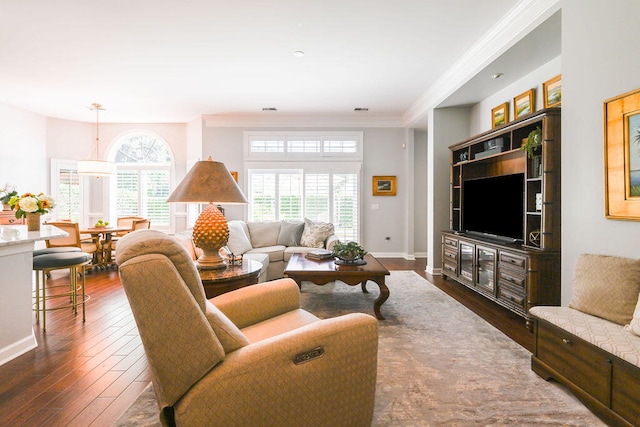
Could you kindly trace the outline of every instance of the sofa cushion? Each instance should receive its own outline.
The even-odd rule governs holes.
[[[316,248],[324,248],[324,243],[326,239],[334,233],[334,227],[332,223],[315,222],[308,219],[305,219],[304,229],[300,241],[301,246]]]
[[[245,233],[244,226],[242,221],[233,220],[228,222],[229,232],[229,237],[227,245],[233,254],[243,254],[248,251],[252,249],[251,241],[249,240],[249,236]]]
[[[253,248],[258,248],[277,245],[277,242],[280,231],[281,221],[269,221],[267,222],[247,222],[247,226],[249,231],[249,235],[251,242]]]
[[[622,325],[629,324],[633,316],[634,311],[640,292],[640,260],[611,256],[587,254],[583,254],[579,256],[575,269],[573,281],[573,294],[569,307]]]
[[[630,324],[629,324],[625,326],[625,330],[626,330],[636,335],[640,336],[640,295],[631,321]]]
[[[284,252],[284,261],[287,262],[289,261],[292,255],[296,253],[301,254],[305,254],[316,249],[316,248],[305,247],[299,246],[295,246],[291,247],[287,247]]]
[[[282,221],[279,235],[277,241],[277,245],[292,246],[300,246],[300,241],[304,227],[304,222]]]
[[[269,256],[269,262],[271,263],[279,261],[283,261],[285,247],[281,245],[275,245],[273,246],[269,246],[265,247],[255,248],[247,252],[247,254],[257,253],[266,254]]]

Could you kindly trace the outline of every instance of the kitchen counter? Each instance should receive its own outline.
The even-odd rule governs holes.
[[[5,363],[36,347],[37,343],[33,328],[32,300],[33,282],[32,262],[34,246],[36,242],[54,238],[68,236],[65,232],[51,225],[42,225],[40,231],[28,232],[26,225],[1,225],[0,230],[0,365]]]

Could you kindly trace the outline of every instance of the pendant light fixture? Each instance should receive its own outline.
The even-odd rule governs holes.
[[[78,174],[83,175],[90,175],[98,177],[112,175],[116,173],[116,163],[100,160],[99,144],[100,140],[99,135],[99,112],[104,110],[103,106],[98,103],[93,103],[90,109],[96,111],[96,133],[95,160],[88,160],[78,161],[77,168]]]

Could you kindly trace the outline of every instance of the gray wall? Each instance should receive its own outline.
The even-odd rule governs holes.
[[[565,0],[563,4],[562,57],[562,106],[563,110],[562,125],[562,299],[564,304],[568,303],[571,297],[572,272],[578,255],[582,253],[610,254],[635,258],[640,258],[640,222],[606,220],[604,214],[603,102],[607,99],[640,87],[640,53],[637,44],[640,34],[640,2],[625,0],[590,1],[587,8],[582,0]]]
[[[408,229],[413,234],[413,222],[408,224],[406,203],[408,199],[408,183],[415,178],[407,175],[407,171],[404,145],[406,138],[404,128],[339,128],[346,131],[364,131],[364,155],[362,179],[363,197],[363,235],[361,241],[368,251],[383,255],[404,256],[408,255],[405,246],[405,233]],[[203,159],[210,155],[215,159],[224,162],[228,169],[239,171],[239,185],[246,190],[247,186],[244,174],[243,155],[244,131],[267,130],[271,131],[304,130],[330,130],[326,128],[273,128],[209,127],[205,126],[203,132]],[[372,179],[373,175],[397,175],[397,197],[372,197]],[[426,176],[426,148],[422,148],[410,161],[423,166],[417,170]],[[227,209],[227,217],[245,219],[245,209],[230,205]],[[412,194],[419,192],[426,195],[426,180],[417,183]],[[422,233],[417,240],[426,241],[426,233]],[[372,203],[380,206],[378,210],[371,210]],[[419,215],[424,218],[425,212],[416,213],[416,221]],[[385,240],[388,235],[389,241]]]

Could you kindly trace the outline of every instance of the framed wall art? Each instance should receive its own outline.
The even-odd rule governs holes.
[[[491,113],[492,119],[492,128],[505,124],[509,122],[509,103],[504,103],[492,109]]]
[[[640,221],[640,89],[623,94],[605,101],[604,106],[605,148],[605,216],[610,219],[633,220]]]
[[[396,196],[396,176],[373,176],[372,189],[373,187],[373,196]]]
[[[544,108],[556,107],[561,105],[561,98],[562,94],[561,87],[561,75],[558,75],[543,83]]]
[[[236,171],[230,171],[230,173],[236,182],[237,184],[238,182],[238,172]]]
[[[514,98],[514,120],[518,119],[518,118],[531,113],[535,112],[535,89],[530,89]]]

